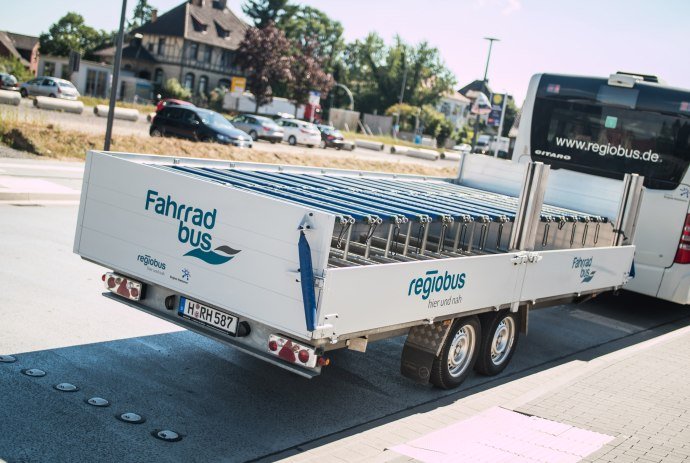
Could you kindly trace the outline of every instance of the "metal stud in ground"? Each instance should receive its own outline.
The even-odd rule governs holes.
[[[12,363],[16,361],[16,357],[9,355],[0,355],[0,363]]]
[[[53,386],[56,390],[64,392],[75,392],[79,390],[78,386],[75,385],[70,383],[60,383]]]
[[[46,372],[42,370],[33,368],[31,369],[22,369],[21,372],[26,375],[32,377],[42,377],[46,375]]]
[[[132,424],[140,424],[145,422],[145,418],[137,413],[130,412],[126,412],[115,416],[116,418],[124,422]]]
[[[164,441],[171,442],[176,442],[181,440],[183,437],[176,432],[171,430],[154,430],[151,434],[156,438]]]
[[[97,397],[91,397],[93,398],[86,399],[85,402],[90,405],[97,407],[107,407],[111,404],[110,403],[109,401],[103,398]]]

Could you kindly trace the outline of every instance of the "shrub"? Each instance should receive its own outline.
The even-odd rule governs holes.
[[[169,78],[165,83],[162,90],[162,94],[163,98],[172,98],[184,100],[189,100],[191,97],[191,92],[183,87],[180,83],[176,78]]]

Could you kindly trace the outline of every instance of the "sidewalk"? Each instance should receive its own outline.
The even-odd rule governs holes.
[[[690,462],[690,326],[679,329],[587,361],[576,360],[478,392],[466,391],[467,396],[420,407],[392,418],[311,443],[273,459],[293,463],[320,462],[495,462],[500,461],[549,462],[562,461],[611,462]]]
[[[79,163],[5,157],[0,157],[0,201],[78,201],[80,197],[81,179],[83,172],[83,164]]]

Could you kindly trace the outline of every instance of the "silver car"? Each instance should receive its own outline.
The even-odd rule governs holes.
[[[22,97],[37,96],[45,96],[57,98],[61,98],[71,100],[76,100],[80,95],[75,86],[70,82],[66,80],[53,77],[38,77],[20,85],[20,92]]]
[[[254,141],[261,139],[267,140],[272,143],[281,142],[284,136],[284,130],[272,120],[266,117],[255,115],[244,114],[246,115],[239,115],[231,121],[234,126],[250,135]]]

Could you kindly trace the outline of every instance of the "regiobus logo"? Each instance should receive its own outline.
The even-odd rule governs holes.
[[[430,270],[425,273],[425,276],[414,278],[410,281],[408,291],[408,296],[417,295],[421,295],[422,300],[427,300],[433,293],[437,293],[459,289],[464,287],[466,280],[466,274],[462,273],[458,274],[445,271],[443,275],[439,274],[439,270]]]
[[[145,210],[151,210],[156,214],[174,219],[179,221],[177,236],[179,242],[190,245],[193,249],[183,255],[197,258],[211,265],[219,265],[228,262],[240,251],[225,245],[214,248],[212,243],[213,237],[210,231],[214,228],[216,222],[217,210],[208,211],[174,201],[170,195],[160,196],[158,192],[153,190],[148,190],[146,197]]]

